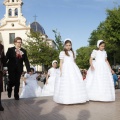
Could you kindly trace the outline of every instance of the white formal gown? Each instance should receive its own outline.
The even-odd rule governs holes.
[[[72,51],[68,51],[68,52],[70,56],[65,55],[65,53],[64,51],[60,52],[59,59],[63,59],[64,63],[63,61],[62,70],[62,74],[61,76],[59,71],[55,82],[55,87],[54,98],[53,98],[56,103],[65,104],[71,104],[84,103],[89,100],[88,99],[88,98],[85,86],[85,84],[82,77],[80,70],[74,61],[73,55]]]
[[[86,82],[87,91],[89,98],[89,100],[98,101],[115,101],[115,95],[114,84],[112,74],[109,66],[105,60],[107,57],[106,51],[94,50],[93,51],[91,55],[92,58],[96,58],[95,59],[93,63],[94,69],[96,69],[92,71],[90,67],[87,73],[86,80]]]
[[[41,95],[41,87],[39,86],[37,81],[36,78],[38,75],[36,74],[28,75],[30,74],[25,74],[26,82],[26,86],[24,82],[23,81],[23,86],[22,91],[20,97],[21,98],[27,98],[36,97],[40,97]]]
[[[49,78],[48,79],[48,84],[45,84],[43,87],[42,92],[42,96],[53,96],[54,92],[54,87],[56,76],[57,71],[58,69],[52,67],[52,69],[51,67],[48,71]]]

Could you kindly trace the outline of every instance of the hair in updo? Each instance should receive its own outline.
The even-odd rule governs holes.
[[[64,44],[64,46],[68,43],[70,43],[71,45],[72,47],[72,43],[70,40],[66,40]],[[67,49],[64,47],[65,54],[68,56],[70,56]],[[73,50],[71,46],[71,50],[70,48],[71,52],[72,50],[73,56],[75,59],[75,55]]]
[[[31,71],[35,72],[34,68],[30,68]]]

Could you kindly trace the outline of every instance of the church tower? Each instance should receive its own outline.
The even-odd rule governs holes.
[[[26,18],[23,16],[22,11],[22,7],[23,3],[22,0],[4,0],[3,4],[5,5],[6,9],[5,13],[4,18],[0,20],[0,40],[2,40],[2,44],[3,42],[5,48],[5,52],[7,51],[8,47],[12,47],[13,45],[14,38],[18,36],[22,38],[24,41],[27,37],[26,33],[30,31],[30,25],[26,25]]]

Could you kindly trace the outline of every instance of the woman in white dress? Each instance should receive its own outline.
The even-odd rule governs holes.
[[[70,39],[68,38],[66,38],[64,44],[64,51],[61,51],[59,56],[60,62],[60,73],[58,73],[55,83],[55,87],[54,98],[53,98],[56,103],[65,104],[72,104],[85,103],[87,100],[88,102],[88,98],[86,90],[84,81],[83,80],[82,75],[79,68],[78,67],[75,62],[75,55],[72,49],[72,43]]]
[[[111,72],[112,70],[107,59],[107,54],[105,50],[104,51],[105,46],[105,42],[102,40],[98,40],[97,44],[98,50],[93,50],[92,55],[91,53],[90,63],[90,67],[87,73],[86,79],[86,83],[87,91],[89,98],[89,100],[96,101],[115,101],[115,95],[114,84],[112,74]],[[95,59],[94,61],[93,63],[93,59]]]
[[[42,92],[42,96],[53,96],[54,92],[54,86],[56,77],[57,69],[56,70],[58,62],[55,60],[52,62],[52,68],[49,69],[48,72],[46,79],[46,82],[44,86],[43,87]]]
[[[28,74],[26,73],[23,79],[23,86],[22,91],[20,97],[21,98],[27,98],[36,97],[40,97],[41,95],[41,88],[38,84],[37,82],[37,78],[39,75],[35,73],[34,72],[34,68],[31,68],[31,74]]]

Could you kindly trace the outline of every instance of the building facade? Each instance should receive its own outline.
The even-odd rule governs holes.
[[[7,51],[9,47],[13,47],[14,45],[14,38],[19,36],[20,37],[24,40],[23,41],[27,40],[27,35],[25,34],[30,33],[31,28],[32,29],[36,32],[41,32],[45,41],[47,41],[51,47],[56,48],[56,44],[55,44],[54,40],[53,40],[49,38],[48,37],[45,32],[44,28],[37,22],[36,21],[36,20],[32,23],[28,25],[27,26],[26,19],[23,15],[22,13],[22,9],[23,1],[21,0],[4,0],[3,4],[5,5],[5,9],[6,8],[4,17],[0,20],[0,40],[4,46],[5,52]],[[38,70],[40,70],[41,72],[42,67],[41,69],[40,65]]]
[[[28,25],[26,23],[26,19],[23,15],[22,13],[22,9],[23,1],[21,0],[4,0],[3,4],[4,4],[6,8],[6,13],[5,11],[4,19],[3,17],[0,21],[0,39],[5,47],[5,52],[6,52],[8,48],[13,46],[14,45],[13,42],[15,37],[19,36],[24,40],[28,39],[27,38],[27,35],[25,34],[30,33],[30,29],[32,29],[37,32],[41,32],[43,34],[43,38],[50,44],[50,46],[55,48],[56,47],[55,44],[54,40],[48,38],[48,37],[45,32],[44,28],[37,22],[35,21],[32,23]]]
[[[4,3],[4,4],[6,8],[6,12],[3,19],[1,19],[0,24],[0,38],[5,47],[5,52],[7,51],[8,47],[12,47],[13,45],[14,38],[18,36],[22,37],[23,39],[27,39],[26,33],[30,31],[30,25],[26,25],[26,19],[22,14],[22,7],[23,3],[22,0],[5,0]]]

